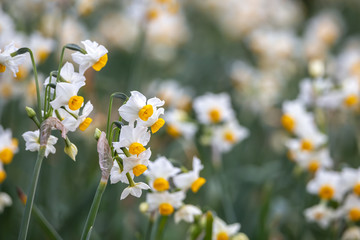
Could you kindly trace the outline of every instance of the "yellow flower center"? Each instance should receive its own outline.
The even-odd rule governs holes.
[[[356,183],[354,187],[353,186],[353,191],[356,195],[360,196],[360,182]]]
[[[348,96],[344,99],[344,104],[348,107],[350,107],[356,105],[358,102],[358,96],[354,94],[352,94]]]
[[[132,143],[129,147],[129,152],[134,155],[136,155],[134,154],[138,155],[144,151],[146,150],[144,146],[142,144],[135,142],[136,143]]]
[[[308,168],[309,172],[314,173],[319,169],[320,165],[320,163],[316,160],[311,160],[308,166]]]
[[[38,58],[41,63],[45,61],[48,57],[50,52],[46,49],[41,49],[39,50],[38,50],[37,54]]]
[[[1,183],[6,179],[7,175],[5,171],[4,170],[0,170],[0,183]]]
[[[169,189],[170,188],[169,183],[165,178],[157,178],[153,183],[153,187],[158,191],[164,191]]]
[[[85,131],[89,126],[93,120],[92,119],[88,117],[89,118],[87,118],[79,125],[79,129],[82,131]]]
[[[100,71],[106,64],[108,60],[108,55],[106,54],[102,56],[92,67],[95,71]]]
[[[133,169],[133,171],[134,175],[138,177],[139,176],[147,170],[147,166],[146,166],[142,164],[138,164],[140,165],[136,165]]]
[[[294,130],[295,126],[295,121],[290,115],[286,114],[283,114],[281,118],[281,122],[283,126],[287,131],[292,132]]]
[[[226,131],[223,136],[225,141],[229,142],[230,143],[234,143],[236,140],[235,135],[230,131]]]
[[[11,163],[12,160],[14,155],[13,151],[9,148],[4,148],[4,149],[0,151],[0,159],[4,164],[8,164]]]
[[[19,66],[19,70],[16,74],[16,78],[14,78],[18,81],[21,81],[25,79],[28,75],[29,72],[27,68],[23,66]]]
[[[176,127],[173,125],[168,125],[166,131],[167,129],[167,133],[172,136],[172,137],[177,138],[180,136],[181,136],[181,134],[177,127]]]
[[[320,198],[326,200],[332,199],[333,195],[334,195],[335,191],[333,187],[327,184],[326,184],[322,186],[321,187],[318,193]]]
[[[0,65],[0,70],[1,74],[3,72],[5,72],[6,68],[6,66],[1,64]]]
[[[222,231],[223,232],[219,232],[217,235],[217,238],[215,239],[220,240],[228,240],[229,238],[228,234],[226,232]]]
[[[321,220],[324,216],[325,215],[321,212],[317,212],[314,214],[314,218],[317,220]]]
[[[348,215],[350,219],[351,220],[355,222],[360,220],[360,208],[356,207],[352,208],[351,208],[348,214]]]
[[[82,105],[84,101],[84,98],[80,96],[72,96],[69,101],[68,104],[70,109],[72,110],[76,110],[80,109],[80,108]]]
[[[173,213],[174,209],[172,205],[168,203],[161,203],[159,207],[159,211],[161,215],[166,216],[171,215]]]
[[[149,21],[154,20],[159,17],[159,11],[156,9],[150,9],[147,11],[147,15],[146,16]]]
[[[165,120],[161,118],[159,118],[151,127],[151,129],[152,133],[156,133],[162,126],[163,128],[164,123],[165,125]]]
[[[217,123],[221,121],[221,114],[220,110],[219,110],[215,108],[211,110],[210,109],[209,114],[210,119],[213,123]]]
[[[201,177],[200,177],[194,181],[191,186],[191,190],[195,193],[198,192],[198,191],[202,185],[204,185],[206,183],[206,179]]]
[[[146,105],[141,109],[140,110],[138,114],[140,119],[144,121],[147,121],[149,117],[150,118],[153,114],[153,109],[152,105]]]
[[[301,143],[301,149],[304,151],[311,151],[313,149],[313,145],[311,141],[304,139],[303,139]]]

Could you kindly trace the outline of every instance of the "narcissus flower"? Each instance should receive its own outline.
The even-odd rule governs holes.
[[[202,212],[198,207],[191,205],[184,205],[178,210],[177,210],[174,216],[175,223],[177,223],[181,221],[182,220],[189,223],[193,223],[194,221],[194,217],[202,214]]]
[[[82,111],[82,115],[78,115],[80,111],[79,110],[71,111],[70,112],[76,116],[78,117],[76,118],[67,112],[62,110],[60,114],[63,119],[65,119],[61,122],[64,124],[65,128],[72,132],[76,131],[78,127],[81,131],[85,131],[88,127],[91,124],[92,120],[89,116],[93,109],[93,106],[89,100],[85,105]]]
[[[119,113],[122,118],[127,121],[132,126],[136,120],[139,120],[139,124],[144,126],[151,127],[154,125],[154,128],[159,129],[153,124],[157,124],[160,119],[159,116],[164,113],[164,109],[159,107],[163,106],[165,102],[160,100],[160,99],[155,97],[148,100],[146,98],[144,95],[137,91],[132,91],[129,100],[123,105],[119,109]],[[162,119],[162,124],[160,127],[164,124],[164,120]]]
[[[12,134],[10,129],[8,129],[4,130],[1,125],[0,128],[0,162],[2,162],[4,164],[8,164],[12,162],[14,155],[18,150],[18,143],[17,139],[13,138],[12,139]]]
[[[298,163],[301,168],[305,169],[310,172],[313,173],[321,169],[328,169],[332,167],[333,165],[333,161],[331,157],[328,149],[320,149],[322,150],[307,152],[307,151],[292,155],[294,156],[294,160]]]
[[[202,166],[200,159],[194,156],[193,161],[193,170],[188,172],[182,173],[178,175],[176,175],[173,179],[176,186],[184,191],[185,191],[190,188],[195,193],[200,189],[203,184],[205,184],[206,180],[205,178],[199,176],[200,171],[203,169],[203,164]]]
[[[129,182],[126,175],[126,172],[121,169],[118,164],[117,161],[114,161],[113,166],[110,173],[110,180],[111,184],[114,184],[120,181],[123,183],[129,184]],[[131,172],[129,172],[132,179],[134,178],[134,174]]]
[[[148,193],[146,197],[146,201],[149,205],[149,210],[150,212],[154,211],[158,211],[160,215],[166,216],[171,215],[174,211],[176,209],[182,206],[182,202],[185,198],[185,193],[181,191],[176,192],[172,193],[165,191],[166,192],[154,193]]]
[[[94,70],[99,71],[105,66],[108,60],[108,54],[107,56],[108,51],[103,45],[99,45],[96,41],[92,42],[90,40],[86,40],[81,42],[84,46],[87,53],[85,54],[78,52],[72,54],[73,61],[80,65],[79,70],[80,74],[84,74],[84,73],[88,68],[92,67]]]
[[[84,98],[80,96],[76,95],[81,87],[85,85],[85,83],[75,84],[74,84],[62,82],[56,85],[56,98],[52,101],[50,103],[52,107],[56,110],[63,106],[68,108],[73,111],[76,110],[80,109],[83,104],[84,100]]]
[[[213,229],[213,240],[226,240],[233,236],[237,233],[239,232],[241,226],[239,223],[235,223],[230,225],[227,225],[224,221],[217,217],[214,218]]]
[[[25,141],[26,147],[25,151],[26,150],[33,151],[31,152],[38,151],[40,148],[40,143],[39,134],[39,130],[34,130],[36,131],[28,131],[26,132],[22,135]],[[48,153],[53,153],[53,155],[56,151],[56,149],[54,146],[56,143],[58,139],[58,138],[51,135],[50,136],[47,142],[45,153],[45,157],[46,157],[50,154]]]
[[[6,46],[2,52],[0,48],[0,73],[5,72],[6,68],[13,72],[14,77],[16,77],[16,74],[19,70],[19,65],[20,65],[25,62],[25,54],[21,54],[14,57],[11,57],[10,54],[17,51],[19,49],[15,47],[13,42]]]
[[[350,168],[344,168],[341,173],[342,182],[346,191],[350,191],[354,193],[355,195],[360,196],[360,168],[356,169]]]
[[[331,222],[335,218],[335,214],[334,210],[333,210],[325,205],[326,204],[321,203],[321,204],[316,205],[307,209],[305,209],[304,214],[308,222],[315,222],[321,226],[319,227],[326,228],[327,228]]]
[[[353,194],[349,194],[351,195],[348,195],[344,202],[343,206],[340,207],[339,211],[339,215],[344,217],[349,220],[353,222],[358,222],[360,219],[360,201],[359,197]]]
[[[149,171],[148,171],[144,174],[150,178],[149,183],[152,188],[157,191],[164,191],[169,190],[170,187],[169,178],[174,176],[181,171],[180,169],[173,166],[169,160],[165,157],[159,157],[153,162],[149,162]]]
[[[197,127],[195,123],[188,121],[187,120],[188,117],[186,112],[182,110],[177,109],[173,109],[173,110],[168,111],[165,117],[165,118],[167,125],[166,129],[168,134],[175,138],[182,136],[187,140],[192,139],[195,134],[197,130]]]
[[[148,143],[150,139],[150,133],[148,132],[146,127],[138,126],[137,125],[134,129],[132,126],[124,126],[121,130],[119,140],[119,142],[113,142],[113,145],[115,149],[119,152],[121,152],[121,147],[125,147],[129,148],[129,152],[134,155],[134,154],[138,155],[144,151],[146,150],[144,146],[146,146]]]
[[[147,190],[151,188],[146,184],[142,182],[138,182],[140,183],[135,183],[135,185],[133,186],[129,186],[123,190],[122,194],[121,195],[120,200],[125,199],[129,194],[139,198],[142,194],[142,190]]]
[[[33,52],[37,63],[41,63],[45,61],[53,50],[55,45],[55,41],[52,39],[43,37],[40,33],[36,32],[30,36],[30,48]]]
[[[121,157],[123,160],[124,173],[125,172],[134,172],[132,173],[136,176],[139,176],[147,170],[147,166],[149,165],[149,160],[151,155],[151,151],[149,147],[148,149],[144,151],[138,155],[132,155],[129,157],[124,156],[126,155],[121,155]]]
[[[227,93],[216,94],[210,93],[205,94],[205,95],[195,98],[193,104],[194,109],[200,122],[204,124],[208,124],[212,123],[214,124],[219,123],[223,121],[228,121],[234,118],[234,112],[231,106],[231,102],[230,97]]]
[[[301,136],[302,132],[304,129],[308,129],[308,126],[312,125],[314,121],[312,114],[308,113],[305,108],[304,104],[300,101],[299,100],[295,100],[293,101],[285,101],[283,104],[282,108],[283,110],[283,114],[281,118],[281,123],[285,129],[300,136]]]
[[[307,185],[307,190],[309,193],[318,195],[322,200],[329,200],[333,199],[339,201],[342,199],[344,192],[344,187],[341,183],[341,178],[339,173],[332,171],[331,171],[320,170],[316,172],[315,178],[310,181]]]
[[[84,86],[85,85],[85,81],[86,79],[82,74],[75,72],[74,67],[72,63],[66,62],[62,67],[60,71],[61,80],[72,84]],[[47,78],[44,84],[45,85],[47,85],[49,82],[49,78]],[[55,81],[53,77],[52,83],[56,82]]]

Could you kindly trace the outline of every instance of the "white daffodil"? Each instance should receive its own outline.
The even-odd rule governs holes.
[[[359,197],[353,194],[349,194],[351,195],[348,195],[343,204],[339,209],[338,214],[340,216],[344,217],[349,220],[353,222],[358,222],[360,219],[360,201]]]
[[[204,124],[217,123],[224,121],[228,121],[234,118],[234,112],[231,106],[230,96],[226,93],[215,94],[211,93],[204,94],[206,95],[195,98],[193,104],[194,109],[200,122]]]
[[[36,131],[28,131],[26,132],[22,135],[26,143],[26,149],[24,150],[28,150],[34,152],[34,151],[38,151],[40,148],[39,130],[34,130]],[[48,153],[53,153],[53,155],[56,151],[56,149],[54,146],[56,143],[58,139],[58,138],[51,135],[50,136],[47,142],[45,153],[45,157],[46,157],[50,154]]]
[[[173,109],[173,110],[168,111],[165,116],[165,120],[167,124],[167,125],[166,129],[168,134],[175,138],[182,136],[187,140],[192,139],[197,131],[197,127],[195,123],[187,121],[188,117],[187,113],[185,111],[177,109]]]
[[[161,215],[166,216],[171,215],[174,211],[174,209],[176,209],[182,206],[184,202],[182,202],[185,198],[185,193],[181,191],[170,193],[166,191],[158,193],[148,193],[146,197],[146,201],[149,205],[149,210],[150,212],[158,210]]]
[[[82,74],[75,72],[74,67],[72,63],[66,62],[62,67],[60,71],[60,75],[62,79],[62,81],[76,85],[84,86],[85,84],[86,79]],[[48,85],[49,83],[49,78],[47,78],[44,83],[44,85]],[[52,81],[53,83],[55,82],[54,77],[53,77]]]
[[[323,95],[329,93],[332,88],[334,87],[333,84],[330,79],[319,77],[321,78],[313,79],[315,80],[306,78],[302,80],[299,85],[300,91],[298,98],[300,101],[309,106],[317,103],[317,99]]]
[[[173,166],[169,160],[165,157],[159,157],[153,162],[149,162],[149,171],[148,171],[144,174],[150,178],[149,183],[150,186],[157,191],[162,191],[169,190],[170,186],[169,182],[169,178],[174,176],[181,171],[180,169]]]
[[[231,121],[224,124],[220,126],[215,126],[213,131],[212,142],[213,147],[217,149],[218,151],[223,152],[229,152],[232,148],[233,146],[249,136],[249,130],[242,126],[235,120],[231,120]]]
[[[150,133],[148,132],[146,127],[138,126],[137,125],[134,129],[132,126],[123,126],[121,130],[119,140],[119,142],[113,142],[113,145],[115,149],[119,152],[121,152],[121,148],[123,147],[127,147],[129,148],[129,152],[134,155],[138,155],[142,152],[146,150],[144,146],[146,146],[148,143],[150,139]]]
[[[352,191],[355,195],[360,196],[360,168],[355,169],[351,168],[343,168],[341,174],[342,182],[344,186],[346,191]]]
[[[304,214],[306,218],[307,221],[311,222],[315,222],[321,226],[319,227],[326,228],[327,228],[331,222],[335,218],[335,214],[334,210],[333,210],[325,205],[326,204],[321,203],[321,204],[316,205],[309,208],[305,209]]]
[[[92,112],[93,108],[93,106],[89,100],[85,105],[80,116],[79,114],[79,110],[71,111],[69,111],[78,117],[76,118],[69,113],[65,111],[61,111],[60,116],[64,119],[62,122],[66,129],[67,129],[72,132],[76,131],[78,127],[81,131],[85,131],[91,123],[92,122],[92,118],[88,117],[91,112]]]
[[[176,211],[174,217],[175,223],[177,223],[181,221],[182,220],[186,221],[184,222],[193,223],[194,221],[194,217],[202,214],[202,211],[197,207],[193,205],[183,205],[180,209]]]
[[[288,149],[294,153],[297,152],[308,152],[316,150],[327,142],[328,138],[326,135],[317,130],[314,122],[305,128],[304,128],[300,135],[298,139],[292,139],[288,140],[285,144],[288,148]]]
[[[124,172],[133,172],[134,175],[138,177],[139,176],[147,170],[147,166],[149,165],[149,160],[151,155],[151,151],[149,147],[148,149],[142,152],[138,155],[132,155],[129,157],[125,157],[127,156],[123,155],[120,157],[124,160],[123,161]]]
[[[12,205],[12,200],[10,196],[6,193],[4,192],[0,192],[0,212],[1,214],[4,210],[4,208]]]
[[[17,51],[19,49],[15,47],[13,42],[6,46],[2,52],[0,48],[0,73],[5,72],[6,68],[9,68],[13,73],[14,77],[16,77],[16,74],[19,70],[19,65],[20,65],[25,62],[25,58],[26,58],[25,54],[21,54],[14,57],[11,57],[10,54]]]
[[[213,235],[212,233],[213,239],[212,237],[213,240],[224,239],[228,239],[233,236],[237,233],[239,232],[241,226],[239,223],[235,223],[230,225],[227,225],[224,221],[217,217],[214,218],[213,227]]]
[[[81,96],[77,96],[77,94],[80,88],[86,84],[84,83],[78,84],[74,84],[62,82],[56,85],[56,98],[52,101],[50,103],[52,107],[56,110],[63,106],[67,107],[71,110],[76,110],[80,109],[83,104],[84,100],[85,99]]]
[[[307,190],[309,193],[318,195],[322,200],[329,200],[333,199],[339,201],[342,199],[344,192],[344,187],[341,182],[341,178],[339,173],[332,171],[331,171],[320,170],[316,172],[315,178],[308,182],[307,186]]]
[[[125,199],[129,194],[139,198],[142,194],[142,190],[147,190],[151,188],[146,184],[142,182],[138,182],[140,183],[135,183],[135,185],[133,186],[129,186],[123,190],[122,194],[121,195],[120,200]]]
[[[206,179],[202,177],[199,177],[200,172],[203,168],[204,167],[201,163],[200,159],[194,156],[193,161],[193,170],[188,172],[182,173],[178,175],[177,175],[173,178],[175,186],[185,191],[190,188],[195,193],[199,190],[202,185],[206,183]]]
[[[8,164],[12,162],[14,155],[14,154],[18,152],[18,143],[17,139],[13,138],[12,137],[12,133],[10,129],[8,129],[4,130],[1,125],[0,128],[0,162],[2,162],[4,164]]]
[[[159,107],[163,106],[165,102],[160,100],[160,99],[155,97],[147,100],[145,96],[141,93],[137,91],[131,91],[131,95],[129,99],[126,103],[119,108],[119,113],[122,118],[127,121],[132,126],[136,120],[139,120],[140,124],[149,127],[151,127],[158,122],[160,124],[162,121],[162,125],[160,127],[164,124],[164,120],[158,117],[164,113],[164,109]],[[153,130],[159,130],[157,128]]]
[[[73,53],[72,56],[73,61],[80,65],[79,70],[80,74],[84,74],[84,73],[88,68],[92,67],[94,70],[99,71],[105,66],[108,60],[108,54],[107,56],[108,51],[103,45],[99,45],[96,41],[92,42],[90,40],[86,40],[81,42],[84,46],[87,53],[85,54],[84,54],[80,52]]]
[[[129,180],[127,179],[126,172],[122,170],[121,169],[118,164],[117,161],[114,161],[113,166],[110,173],[110,180],[111,184],[114,184],[119,182],[120,181],[123,183],[129,184]],[[131,172],[129,172],[130,175],[132,179],[134,178],[134,174]]]
[[[30,37],[30,47],[29,47],[33,52],[37,63],[41,63],[45,61],[53,50],[55,46],[55,42],[53,39],[47,38],[41,35],[40,33],[36,32],[37,33],[33,33]]]
[[[292,101],[285,101],[282,106],[283,112],[283,114],[281,118],[281,122],[284,128],[290,132],[294,133],[299,136],[301,136],[303,130],[309,128],[309,126],[313,125],[314,120],[313,115],[307,112],[305,108],[304,103],[299,100],[296,100]]]
[[[318,151],[306,152],[308,151],[298,153],[294,155],[294,160],[298,163],[300,167],[307,170],[312,173],[315,173],[317,170],[322,169],[328,169],[332,167],[333,165],[333,161],[331,157],[330,158],[330,153],[328,149],[322,149]]]

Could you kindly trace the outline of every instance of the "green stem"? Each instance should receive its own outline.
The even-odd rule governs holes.
[[[33,206],[32,213],[42,228],[46,233],[50,240],[62,240],[62,238],[57,232],[54,228],[47,220],[45,217],[37,207],[35,204]]]
[[[162,240],[163,236],[164,230],[165,227],[167,222],[168,216],[160,216],[160,220],[158,226],[156,234],[156,238],[154,239],[158,240]]]
[[[209,212],[211,211],[207,212],[206,223],[205,235],[204,240],[212,240],[212,236],[213,222],[213,217],[211,212]]]
[[[59,82],[60,76],[60,72],[62,65],[64,54],[66,48],[66,44],[65,46],[63,46],[61,53],[60,60],[57,73],[57,77],[56,82]]]
[[[108,110],[107,122],[106,129],[106,135],[108,138],[108,142],[110,142],[110,125],[111,113],[113,101],[113,93],[110,97],[110,100]]]
[[[149,221],[146,232],[144,238],[144,240],[150,240],[151,236],[152,229],[154,224],[154,217],[151,215],[150,214]]]
[[[36,191],[39,176],[43,159],[45,154],[46,146],[40,146],[40,147],[34,170],[30,188],[27,201],[26,204],[24,214],[22,220],[19,236],[18,240],[22,240],[26,239],[32,211],[34,199]]]
[[[101,179],[99,184],[95,195],[85,224],[81,238],[81,240],[85,240],[90,238],[89,237],[88,234],[92,234],[88,232],[92,229],[92,228],[94,224],[103,194],[105,190],[108,182]]]

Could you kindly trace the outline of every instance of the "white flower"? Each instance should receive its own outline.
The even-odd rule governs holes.
[[[124,172],[134,172],[132,173],[136,176],[139,176],[147,170],[147,166],[149,165],[149,160],[151,155],[151,151],[149,147],[148,149],[144,151],[138,155],[132,155],[129,157],[123,155],[120,157],[124,160],[123,161]]]
[[[144,174],[150,178],[149,183],[150,186],[157,191],[164,191],[170,189],[169,178],[174,176],[181,171],[180,169],[173,166],[169,160],[165,157],[159,157],[153,162],[149,162],[149,171],[148,171]]]
[[[186,121],[188,117],[186,112],[182,110],[177,109],[173,109],[173,110],[168,111],[165,116],[165,120],[167,124],[167,132],[172,136],[176,138],[180,136],[182,136],[187,140],[192,139],[195,134],[197,130],[197,127],[195,123],[190,122]]]
[[[316,172],[315,178],[308,182],[307,186],[307,190],[309,193],[318,195],[321,199],[326,200],[334,199],[335,200],[339,201],[341,200],[344,193],[344,187],[341,182],[341,178],[339,173],[332,171],[330,171],[320,170]]]
[[[175,222],[176,223],[181,222],[179,221],[184,220],[185,222],[192,223],[194,222],[194,217],[202,214],[202,212],[198,207],[191,205],[184,205],[178,210],[177,210],[174,216]]]
[[[13,42],[4,47],[4,52],[3,50],[2,52],[0,48],[0,74],[1,72],[5,72],[6,68],[9,68],[13,73],[14,77],[16,77],[16,73],[20,70],[18,68],[20,64],[24,63],[25,61],[25,54],[21,54],[14,57],[11,57],[10,54],[17,51],[19,49],[15,47]]]
[[[146,127],[138,126],[137,125],[134,129],[132,126],[123,126],[121,130],[119,140],[119,142],[113,142],[113,144],[114,148],[120,152],[121,148],[124,147],[128,147],[131,154],[137,154],[137,155],[146,150],[144,146],[146,146],[148,143],[150,139],[150,133],[148,132]]]
[[[332,167],[333,165],[333,161],[331,157],[328,149],[321,149],[323,150],[309,152],[305,151],[306,152],[299,152],[298,154],[294,154],[294,159],[299,165],[301,167],[308,170],[308,171],[313,173],[320,169],[328,169]]]
[[[344,217],[349,220],[354,222],[358,222],[360,219],[360,201],[359,197],[353,194],[349,194],[351,195],[348,195],[343,204],[339,209],[338,211],[338,215]]]
[[[231,120],[231,121],[224,124],[223,125],[214,127],[212,139],[212,143],[213,147],[217,148],[220,152],[226,152],[230,151],[232,147],[236,144],[240,142],[244,139],[248,137],[249,133],[248,129],[247,129],[239,124],[236,120]]]
[[[350,190],[355,194],[359,196],[360,196],[360,168],[355,169],[351,168],[345,168],[347,167],[343,168],[341,173],[342,181],[344,187],[346,191],[349,191]]]
[[[120,181],[123,183],[129,184],[129,182],[126,175],[126,172],[121,170],[117,162],[118,161],[114,161],[110,174],[110,180],[111,184],[114,184]],[[130,176],[133,180],[134,177],[134,174],[131,172],[129,172]]]
[[[17,139],[13,138],[12,137],[12,133],[10,129],[8,129],[4,130],[0,124],[0,163],[7,164],[11,163],[13,158],[14,154],[18,152],[18,143]]]
[[[335,211],[330,208],[329,208],[324,204],[319,204],[306,209],[305,208],[304,214],[308,222],[315,222],[319,224],[322,228],[327,228],[332,220],[333,220],[335,216]]]
[[[222,239],[229,239],[230,237],[235,235],[239,231],[241,226],[239,223],[235,223],[230,225],[227,225],[224,221],[217,217],[214,218],[213,227],[213,240]]]
[[[40,33],[36,32],[37,33],[33,33],[30,37],[30,47],[29,47],[33,52],[37,63],[45,61],[53,50],[55,45],[55,41],[52,39],[43,37]]]
[[[131,91],[131,95],[128,101],[123,105],[119,109],[119,113],[122,118],[127,121],[132,126],[137,119],[142,126],[150,127],[156,123],[159,119],[159,115],[164,114],[164,109],[159,107],[163,106],[165,102],[160,100],[160,99],[155,97],[148,100],[146,98],[144,95],[137,91]]]
[[[72,113],[77,116],[77,119],[66,111],[61,111],[60,116],[65,119],[62,122],[66,129],[67,129],[72,132],[76,131],[78,127],[81,131],[85,131],[92,121],[92,119],[88,117],[91,112],[92,112],[93,108],[93,106],[89,100],[85,105],[82,111],[82,115],[77,115],[79,114],[79,110],[72,111],[68,110]]]
[[[0,192],[0,213],[2,213],[3,212],[5,207],[13,205],[12,204],[12,200],[10,196],[6,193],[4,192]]]
[[[309,152],[316,150],[327,142],[327,136],[320,132],[316,130],[311,130],[311,128],[307,128],[307,132],[305,128],[303,132],[302,131],[302,135],[301,139],[292,139],[288,140],[285,144],[290,151],[294,153]]]
[[[71,110],[79,110],[82,105],[84,100],[82,96],[77,96],[77,94],[80,88],[86,84],[84,83],[74,84],[62,82],[61,83],[57,83],[56,88],[56,98],[52,101],[50,103],[52,107],[56,110],[63,106],[67,107]]]
[[[184,200],[185,196],[184,192],[180,191],[172,193],[170,193],[166,191],[158,193],[148,193],[146,197],[146,201],[149,205],[149,211],[153,211],[158,210],[160,214],[166,216],[171,215],[174,211],[174,209],[176,209],[182,206],[182,201]]]
[[[206,182],[205,178],[199,177],[199,174],[203,167],[200,160],[196,157],[194,157],[193,160],[193,170],[188,172],[182,173],[178,175],[177,175],[173,178],[175,186],[185,191],[190,188],[191,188],[192,191],[196,193],[200,188]]]
[[[34,152],[34,151],[38,151],[40,148],[39,130],[34,130],[36,131],[28,131],[26,132],[22,135],[26,143],[26,149],[24,150],[28,150]],[[45,157],[46,157],[50,154],[48,153],[53,153],[53,155],[56,151],[56,149],[54,146],[58,140],[59,139],[53,136],[51,134],[47,142],[45,153]]]
[[[132,186],[129,186],[123,190],[122,194],[121,195],[120,200],[124,199],[130,194],[134,196],[139,198],[142,194],[142,190],[147,190],[151,188],[146,184],[142,182],[138,182],[140,183],[135,183],[135,185],[131,187]]]
[[[231,102],[230,97],[227,93],[216,94],[210,93],[205,94],[205,95],[195,98],[193,105],[195,111],[200,122],[204,124],[217,123],[224,121],[228,121],[234,118],[234,112],[231,106]]]
[[[79,70],[80,74],[84,74],[84,73],[88,68],[93,67],[94,70],[99,71],[106,65],[108,59],[107,55],[108,51],[103,45],[99,45],[96,41],[92,42],[90,40],[86,40],[81,42],[84,46],[87,53],[85,54],[78,52],[72,54],[73,61],[80,65]]]
[[[76,85],[84,86],[85,84],[86,78],[81,74],[74,71],[74,67],[72,63],[66,62],[62,67],[60,71],[60,75],[63,81]],[[49,78],[47,78],[44,84],[45,85],[47,85],[49,82]],[[53,83],[55,82],[53,76]]]

